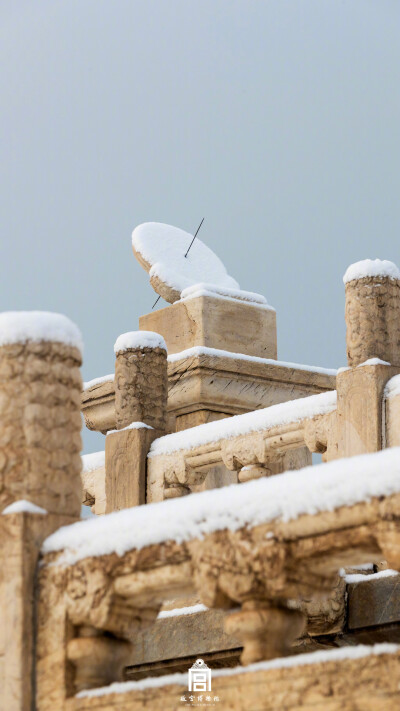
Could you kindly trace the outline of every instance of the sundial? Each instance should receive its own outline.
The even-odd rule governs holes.
[[[201,240],[197,236],[188,252],[194,236],[179,228],[162,223],[148,222],[137,226],[132,234],[132,243],[134,255],[140,264],[149,274],[151,284],[155,292],[168,302],[173,303],[179,300],[183,290],[200,283],[205,283],[221,288],[238,290],[240,287],[236,280],[228,274],[224,265],[217,255]]]

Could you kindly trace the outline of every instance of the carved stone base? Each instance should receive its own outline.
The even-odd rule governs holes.
[[[241,611],[232,614],[225,620],[225,630],[228,634],[233,635],[241,641],[244,647],[241,657],[241,663],[245,665],[286,655],[290,652],[292,644],[303,632],[305,625],[305,618],[300,612],[282,608],[264,607],[259,603],[250,601],[243,604]]]

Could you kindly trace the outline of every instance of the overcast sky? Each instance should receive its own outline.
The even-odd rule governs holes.
[[[84,380],[114,371],[113,342],[121,332],[138,328],[138,315],[150,311],[155,298],[145,273],[133,258],[130,233],[137,224],[151,220],[173,224],[193,232],[204,215],[201,238],[214,249],[243,288],[263,293],[277,310],[279,359],[333,367],[345,364],[344,291],[342,276],[348,264],[360,259],[380,257],[400,263],[400,138],[400,3],[396,0],[41,0],[1,0],[0,34],[1,150],[0,159],[1,309],[42,309],[63,312],[79,324],[85,340]],[[101,435],[85,434],[86,452],[102,447]]]

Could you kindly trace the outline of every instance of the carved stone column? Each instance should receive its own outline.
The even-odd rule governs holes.
[[[286,655],[290,653],[293,642],[301,635],[305,627],[305,618],[300,612],[284,608],[274,607],[260,601],[249,601],[242,604],[241,610],[230,615],[225,621],[225,631],[229,634],[242,641],[244,648],[241,657],[241,663],[245,665]]]
[[[79,517],[81,504],[81,427],[80,406],[82,382],[79,367],[81,363],[80,340],[78,329],[65,316],[36,312],[17,312],[0,315],[0,480],[0,510],[18,499],[26,499],[52,513]]]
[[[2,674],[1,694],[2,708],[17,708],[21,711],[29,711],[34,706],[32,680],[34,637],[33,606],[38,555],[44,538],[62,525],[72,523],[79,518],[82,496],[80,451],[81,447],[80,426],[81,378],[79,368],[81,361],[81,338],[78,329],[63,315],[39,312],[0,313],[0,512],[0,569],[7,571],[0,583],[0,610]]]
[[[116,356],[115,371],[115,391],[116,425],[117,429],[122,429],[133,422],[143,422],[161,432],[165,432],[167,411],[167,390],[168,386],[167,365],[167,350],[163,337],[156,333],[136,331],[120,335],[114,346]]]
[[[79,634],[68,643],[67,656],[75,668],[74,685],[75,693],[84,690],[106,686],[113,682],[122,681],[124,669],[128,663],[131,650],[131,645],[127,642],[104,634],[100,631],[88,626],[82,626],[79,630]]]
[[[344,457],[378,451],[385,445],[385,433],[383,427],[383,394],[386,382],[400,371],[400,273],[394,263],[366,260],[349,267],[344,277],[346,298],[346,333],[348,368],[339,370],[337,377],[337,456]]]
[[[361,262],[359,274],[379,272],[379,264],[384,275],[368,276],[352,279],[352,275],[357,275],[357,265],[353,265],[346,273],[345,278],[346,305],[345,312],[347,329],[346,333],[347,355],[349,366],[356,366],[372,358],[378,358],[388,362],[392,365],[400,366],[400,274],[393,263],[390,277],[386,264],[377,260],[373,263],[375,270],[368,269]]]
[[[165,433],[167,418],[167,394],[168,390],[167,353],[164,339],[158,333],[137,331],[123,334],[118,338],[114,347],[116,356],[115,371],[115,402],[117,431],[109,433],[106,438],[106,513],[145,503],[146,497],[146,459],[152,441]]]

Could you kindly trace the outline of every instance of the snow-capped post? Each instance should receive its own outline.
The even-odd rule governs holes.
[[[164,433],[166,425],[167,403],[167,348],[163,337],[156,333],[148,331],[136,331],[123,334],[116,341],[114,349],[116,355],[115,370],[115,392],[116,428],[120,430],[134,422],[142,422]]]
[[[80,372],[82,345],[79,329],[63,315],[44,312],[7,312],[0,315],[0,469],[3,485],[0,495],[0,510],[23,498],[50,513],[79,518],[81,503],[81,422],[80,409],[82,382]]]
[[[337,376],[338,407],[337,414],[338,436],[338,456],[348,456],[377,451],[385,446],[386,435],[384,426],[382,405],[384,389],[388,380],[400,372],[400,271],[393,262],[367,259],[352,265],[348,268],[343,278],[346,296],[346,306],[345,311],[347,356],[349,368],[340,369]]]
[[[167,362],[167,348],[163,337],[152,331],[136,331],[123,334],[117,339],[114,349],[116,355],[115,370],[115,404],[116,430],[109,433],[106,439],[106,512],[112,511],[145,503],[146,473],[146,458],[151,444],[154,439],[165,434],[167,417],[167,399],[168,385]]]
[[[80,516],[82,490],[80,474],[81,468],[80,408],[82,383],[80,373],[82,345],[80,333],[75,325],[64,316],[45,312],[11,312],[0,314],[0,512],[0,570],[8,570],[0,586],[0,623],[4,645],[1,707],[29,711],[34,704],[31,684],[34,646],[33,601],[35,594],[37,561],[43,540],[62,525],[75,522]]]
[[[345,314],[346,320],[346,338],[348,365],[352,367],[359,365],[372,358],[377,358],[393,365],[400,366],[400,271],[394,263],[388,260],[364,260],[349,266],[343,278],[345,284],[346,304]]]

